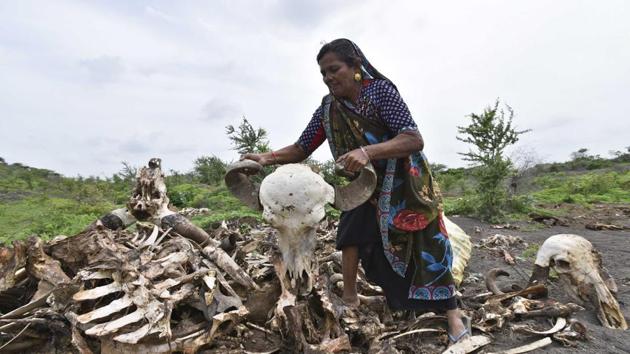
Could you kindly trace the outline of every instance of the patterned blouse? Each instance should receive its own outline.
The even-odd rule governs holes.
[[[352,108],[358,113],[365,117],[378,117],[384,121],[390,132],[390,136],[393,137],[403,130],[413,130],[417,131],[417,126],[413,119],[407,106],[393,84],[385,80],[373,79],[375,80],[364,80],[357,106]],[[326,140],[326,136],[322,120],[322,108],[320,105],[314,113],[312,118],[296,143],[309,156]]]

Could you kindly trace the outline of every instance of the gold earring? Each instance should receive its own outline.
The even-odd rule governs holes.
[[[357,72],[357,73],[354,74],[354,79],[356,82],[360,82],[361,80],[361,74]]]

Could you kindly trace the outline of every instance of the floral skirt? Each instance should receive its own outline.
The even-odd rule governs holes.
[[[455,297],[436,300],[410,298],[410,291],[413,287],[412,281],[416,272],[414,256],[410,261],[404,278],[394,272],[384,253],[376,215],[376,207],[368,202],[350,211],[342,213],[338,229],[336,247],[340,250],[348,246],[358,246],[362,266],[368,279],[383,289],[389,306],[393,310],[418,310],[423,311],[427,310],[442,311],[456,309],[457,305]],[[436,233],[440,231],[437,218],[421,232]]]

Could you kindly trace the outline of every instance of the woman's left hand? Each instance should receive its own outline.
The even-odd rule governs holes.
[[[361,169],[368,164],[369,160],[364,152],[360,149],[355,149],[341,156],[337,159],[336,163],[343,165],[345,170],[352,173],[357,172]]]

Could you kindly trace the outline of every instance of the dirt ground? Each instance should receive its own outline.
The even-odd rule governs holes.
[[[630,319],[630,230],[616,231],[595,231],[584,228],[584,219],[594,220],[592,213],[587,217],[570,218],[568,226],[542,226],[538,223],[517,223],[518,229],[496,229],[477,220],[464,217],[452,217],[451,219],[461,227],[471,236],[473,243],[477,243],[483,238],[497,234],[521,236],[528,244],[540,244],[551,235],[567,233],[580,235],[588,239],[603,256],[603,263],[617,283],[619,290],[617,297],[626,319]],[[608,329],[601,326],[593,309],[586,306],[586,310],[578,313],[576,317],[588,327],[589,341],[579,342],[576,348],[566,348],[556,343],[531,353],[561,353],[578,352],[601,353],[630,353],[630,330],[625,331]],[[475,248],[468,269],[469,273],[484,273],[492,268],[499,267],[510,271],[511,277],[503,281],[505,285],[515,283],[525,285],[531,273],[533,256],[521,257],[526,248],[522,247],[511,250],[516,260],[516,266],[507,265],[503,258],[487,250]],[[534,341],[536,338],[505,330],[495,333],[493,343],[483,350],[490,352],[508,349]],[[627,225],[630,221],[626,213],[627,205],[616,210],[598,208],[595,214],[602,213],[615,216],[612,221]],[[486,290],[484,284],[480,282],[463,284],[462,291],[464,295]],[[570,301],[559,284],[551,284],[550,289],[550,297],[564,301]]]

